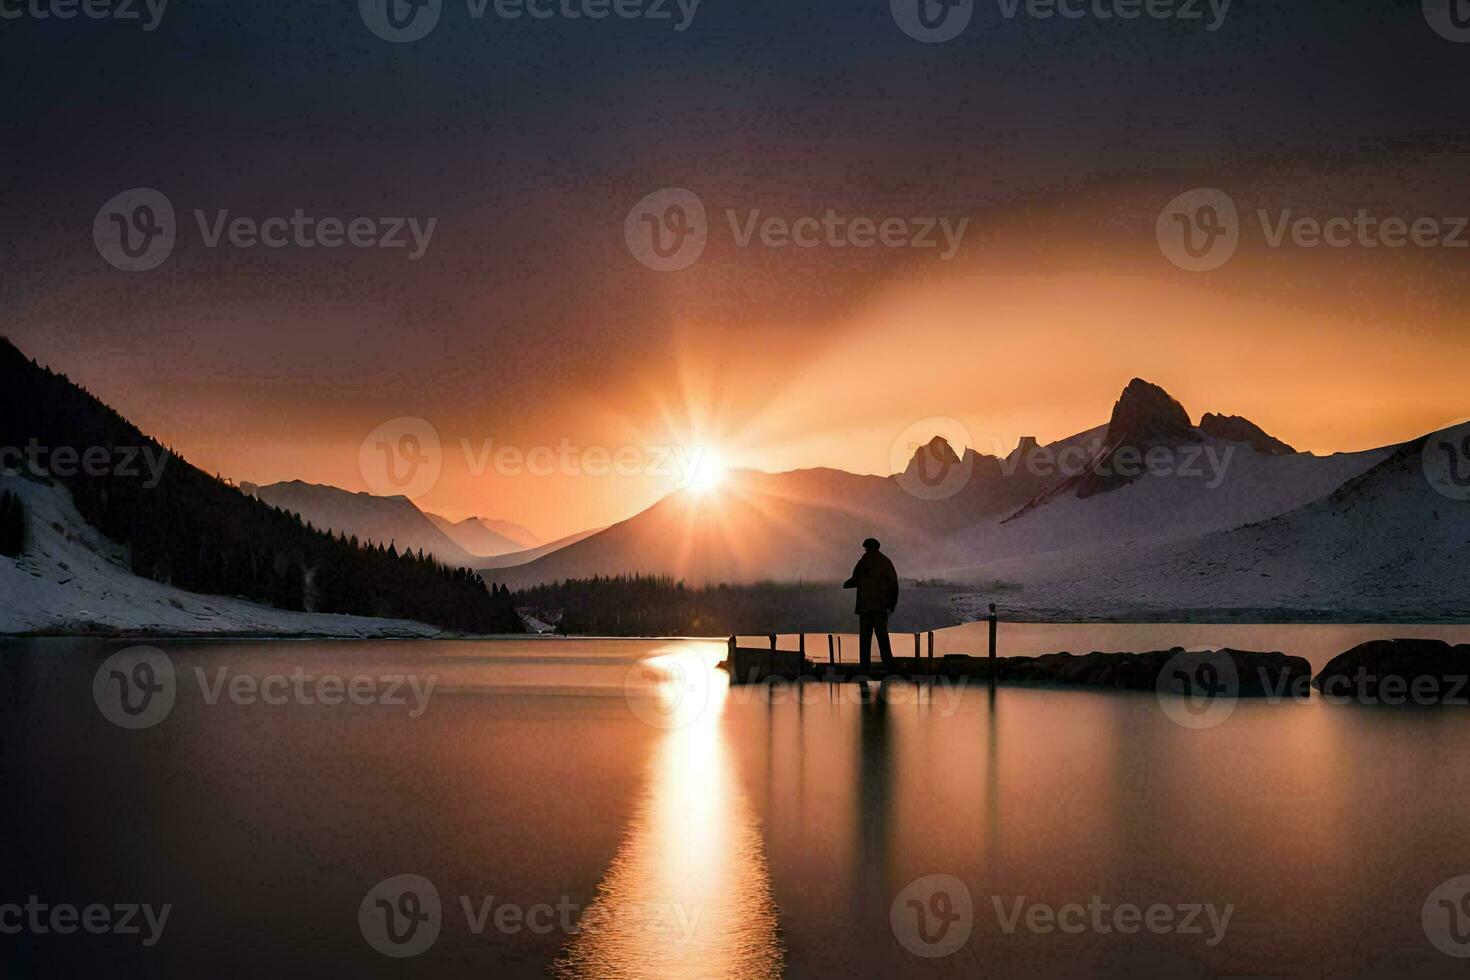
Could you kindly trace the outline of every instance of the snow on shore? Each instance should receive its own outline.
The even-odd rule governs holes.
[[[28,528],[27,552],[18,559],[0,555],[0,634],[45,633],[182,635],[205,634],[348,637],[432,637],[442,634],[436,627],[414,621],[283,611],[242,599],[196,594],[133,575],[128,568],[125,549],[101,535],[81,518],[64,487],[19,476],[0,475],[0,489],[16,492],[24,503]]]

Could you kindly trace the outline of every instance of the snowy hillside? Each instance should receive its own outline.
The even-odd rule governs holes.
[[[1003,523],[979,525],[963,536],[965,553],[977,557],[995,559],[1098,546],[1130,548],[1161,540],[1187,538],[1258,522],[1296,509],[1325,496],[1387,458],[1388,449],[1320,457],[1308,454],[1266,455],[1246,444],[1202,436],[1198,456],[1189,467],[1181,453],[1174,473],[1145,474],[1123,487],[1088,497],[1060,495]]]
[[[13,491],[24,501],[29,546],[19,559],[0,556],[0,633],[52,632],[181,634],[212,633],[362,637],[424,637],[440,635],[438,628],[411,621],[283,611],[239,599],[199,595],[133,575],[128,570],[123,549],[87,525],[78,514],[67,491],[59,485],[16,476],[0,475],[0,489]]]
[[[1114,545],[1092,545],[1035,556],[1004,559],[967,570],[956,578],[989,585],[963,603],[964,611],[976,614],[988,600],[999,602],[1012,611],[1040,616],[1068,615],[1089,619],[1190,614],[1203,610],[1228,611],[1255,618],[1268,615],[1457,620],[1470,619],[1466,555],[1470,553],[1470,503],[1438,492],[1424,475],[1420,440],[1398,448],[1378,465],[1323,498],[1275,518],[1183,540],[1156,542],[1124,551]]]

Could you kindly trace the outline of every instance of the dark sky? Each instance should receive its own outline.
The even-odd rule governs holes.
[[[576,426],[588,391],[606,391],[606,414],[640,418],[674,395],[661,386],[679,356],[704,365],[764,348],[783,357],[739,378],[755,384],[832,383],[794,374],[870,305],[876,284],[905,276],[910,254],[738,250],[720,242],[687,274],[649,273],[623,246],[623,221],[634,201],[661,187],[690,187],[708,204],[788,213],[971,215],[1006,273],[1094,272],[1107,256],[1152,247],[1153,216],[1165,201],[1190,187],[1228,185],[1258,202],[1346,209],[1362,204],[1412,213],[1465,201],[1470,50],[1431,31],[1419,2],[1235,1],[1216,32],[1203,21],[1003,18],[997,0],[977,1],[969,28],[948,43],[920,44],[899,30],[887,0],[703,0],[686,31],[667,20],[471,19],[464,0],[446,0],[437,28],[417,43],[389,44],[367,29],[355,0],[172,0],[153,32],[132,21],[0,19],[0,204],[6,249],[0,324],[25,350],[74,375],[143,423],[240,478],[276,478],[259,447],[289,431],[353,445],[373,420],[407,413],[544,440]],[[205,249],[193,227],[192,208],[248,215],[423,216],[439,219],[430,250],[417,263],[385,250]],[[100,260],[90,233],[97,210],[115,193],[138,186],[160,189],[180,213],[180,241],[166,264],[149,273],[121,273]],[[1379,291],[1380,270],[1275,268],[1271,273],[1230,272],[1189,286],[1244,299],[1297,293],[1282,304],[1329,315],[1345,281],[1372,292],[1354,305],[1397,304],[1407,272]],[[1435,342],[1461,345],[1464,260],[1452,255],[1430,277],[1459,284],[1413,315]],[[979,404],[936,407],[956,416],[989,410]],[[1178,271],[1148,266],[1143,274],[1168,282]]]

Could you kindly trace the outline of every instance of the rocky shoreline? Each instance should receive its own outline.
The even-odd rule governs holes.
[[[813,662],[796,652],[732,647],[723,666],[737,685],[778,680],[878,681],[884,678],[972,680],[1011,685],[1141,691],[1207,700],[1219,697],[1304,701],[1317,696],[1332,703],[1443,705],[1470,703],[1470,645],[1453,646],[1441,640],[1395,639],[1362,643],[1335,657],[1315,677],[1306,658],[1270,651],[1168,649],[1144,652],[1061,653],[993,658],[951,653],[940,658],[896,657],[890,666]]]

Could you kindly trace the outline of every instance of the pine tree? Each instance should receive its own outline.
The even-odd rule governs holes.
[[[23,504],[17,495],[7,490],[0,497],[0,554],[17,558],[24,550],[25,545],[26,529]]]

